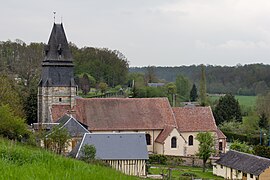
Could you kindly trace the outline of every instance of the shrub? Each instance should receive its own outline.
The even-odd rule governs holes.
[[[190,172],[186,172],[181,174],[183,176],[193,177],[197,177],[198,176],[194,173]]]
[[[270,158],[270,147],[262,146],[263,145],[258,145],[254,147],[254,154],[258,156],[269,158]]]
[[[85,162],[93,161],[95,158],[96,153],[96,149],[94,145],[90,145],[86,144],[86,146],[85,144],[82,150],[83,156],[82,155],[82,160],[87,161]]]
[[[149,158],[149,163],[152,164],[156,163],[165,165],[166,163],[167,165],[167,157],[165,155],[157,154],[153,154],[155,155],[150,155]]]

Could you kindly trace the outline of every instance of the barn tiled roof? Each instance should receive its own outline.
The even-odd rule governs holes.
[[[223,133],[218,127],[217,130],[217,135],[219,139],[226,139],[226,137]]]
[[[167,98],[91,98],[87,99],[86,98],[82,99],[76,99],[76,118],[85,124],[89,126],[90,130],[136,130],[159,129],[163,129],[167,125],[175,126],[175,120],[169,102]]]
[[[70,105],[58,105],[54,104],[56,105],[52,105],[51,114],[52,112],[52,122],[56,122],[58,120],[64,115],[70,111],[71,109]]]
[[[238,170],[243,171],[241,172],[252,174],[257,176],[261,174],[264,170],[270,167],[270,159],[261,157],[232,150],[230,150],[225,154],[218,160],[215,162],[218,164],[228,167]]]
[[[158,136],[155,141],[156,142],[160,143],[164,143],[164,142],[168,136],[172,131],[175,127],[171,126],[165,126],[165,127],[162,131]]]
[[[180,132],[191,132],[210,131],[217,131],[217,127],[215,123],[215,119],[214,118],[210,107],[174,107],[173,110],[177,124],[178,128]]]
[[[77,146],[71,153],[71,157],[72,156],[79,158],[83,156],[82,150],[85,144],[94,145],[96,149],[96,158],[103,160],[129,160],[144,159],[148,159],[148,152],[146,143],[145,134],[143,133],[88,133],[84,135],[84,136],[81,142]]]

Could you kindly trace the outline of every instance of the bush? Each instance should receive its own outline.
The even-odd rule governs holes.
[[[159,164],[163,164],[163,165],[167,164],[167,157],[165,155],[157,154],[153,154],[155,155],[150,155],[149,158],[149,163],[152,164],[156,163]]]
[[[258,156],[269,158],[270,158],[270,147],[259,145],[258,145],[254,147],[254,154]]]
[[[86,144],[86,146],[85,144],[82,150],[83,156],[82,155],[82,160],[87,161],[85,162],[93,161],[95,158],[96,153],[96,149],[94,145],[90,145]]]
[[[195,177],[196,177],[198,176],[194,173],[190,172],[184,172],[186,173],[182,173],[181,176]]]

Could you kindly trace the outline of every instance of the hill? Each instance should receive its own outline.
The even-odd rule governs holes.
[[[217,93],[226,93],[230,92],[234,94],[243,95],[256,95],[264,92],[269,89],[270,85],[270,78],[269,74],[270,70],[270,65],[258,64],[250,64],[248,65],[240,65],[231,67],[227,66],[217,66],[207,65],[206,68],[207,92],[212,94]],[[168,67],[155,67],[154,71],[158,79],[162,79],[166,81],[171,82],[175,81],[177,75],[181,74],[189,78],[191,83],[195,83],[198,88],[199,86],[201,66],[192,65],[190,66]],[[129,68],[129,72],[139,72],[144,73],[147,71],[147,67],[133,67]]]
[[[120,180],[129,179],[138,179],[135,177],[127,176],[121,173],[116,171],[111,168],[98,165],[88,164],[81,161],[76,160],[64,157],[45,151],[45,150],[20,144],[0,138],[0,172],[0,179],[66,179],[122,179]]]

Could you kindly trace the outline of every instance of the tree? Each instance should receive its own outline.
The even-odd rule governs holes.
[[[197,92],[197,88],[195,84],[194,83],[190,92],[190,100],[191,102],[195,102],[197,100],[198,96]]]
[[[0,135],[9,139],[14,140],[22,141],[23,139],[27,139],[31,136],[31,132],[29,130],[28,132],[27,126],[22,118],[16,115],[15,114],[12,110],[9,105],[1,105],[0,108]]]
[[[37,87],[32,89],[24,100],[24,104],[23,102],[25,114],[26,116],[27,124],[31,125],[32,123],[36,123],[37,121]]]
[[[149,66],[146,68],[145,77],[145,81],[146,85],[148,83],[152,83],[157,82],[156,73],[155,74],[156,67],[154,66]]]
[[[59,126],[54,126],[51,132],[46,136],[45,143],[47,147],[58,154],[62,154],[62,153],[66,146],[67,141],[70,139],[70,136],[66,128],[62,128],[58,125]]]
[[[171,106],[175,106],[176,100],[175,95],[177,91],[177,89],[175,83],[171,82],[167,84],[166,87],[168,95],[168,98],[171,104]]]
[[[15,82],[6,76],[2,75],[0,75],[0,105],[7,105],[7,103],[12,110],[14,114],[20,116],[20,117],[24,117],[24,113],[22,104],[21,99],[21,98],[18,93],[15,89]]]
[[[199,157],[199,158],[203,160],[203,172],[205,172],[206,163],[209,158],[215,151],[214,147],[215,145],[214,138],[210,132],[201,132],[197,134],[196,139],[197,140],[199,141],[199,152],[197,152],[197,154]]]
[[[258,123],[260,128],[267,129],[268,127],[268,121],[265,113],[261,113],[263,114],[259,115],[259,122]]]
[[[232,94],[226,94],[225,96],[221,97],[220,98],[218,102],[218,103],[214,109],[214,115],[216,122],[218,125],[224,122],[234,120],[235,120],[241,123],[242,119],[241,111],[239,103]]]
[[[230,145],[230,149],[246,153],[248,153],[252,154],[252,152],[253,152],[251,147],[246,144],[245,142],[241,142],[237,140],[236,140]]]
[[[175,82],[177,90],[177,92],[179,96],[182,101],[188,101],[189,99],[190,86],[190,82],[188,78],[187,78],[182,75],[178,75],[176,78],[176,82]]]
[[[200,102],[202,106],[205,106],[207,103],[206,86],[206,78],[205,71],[205,67],[202,63],[201,68],[201,73],[200,88]]]
[[[100,82],[99,84],[99,88],[103,94],[104,93],[105,93],[108,87],[108,85],[106,83],[102,82]]]
[[[94,145],[90,145],[86,144],[82,149],[82,154],[83,152],[82,158],[84,161],[89,162],[90,162],[95,159],[96,153],[96,149]]]
[[[261,95],[257,96],[256,105],[256,109],[258,114],[260,115],[265,114],[266,118],[269,119],[270,117],[270,108],[269,104],[270,100],[270,92],[269,92],[265,95]]]

